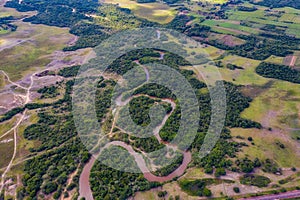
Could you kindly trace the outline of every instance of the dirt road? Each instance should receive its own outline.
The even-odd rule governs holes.
[[[85,166],[80,176],[79,183],[79,195],[80,193],[79,199],[83,197],[84,197],[88,200],[92,200],[93,198],[93,197],[90,185],[89,179],[91,170],[96,160],[94,156],[92,156],[88,163]]]
[[[268,195],[256,197],[247,198],[239,199],[242,200],[268,200],[285,199],[289,199],[293,198],[300,197],[300,191],[298,190],[294,190],[296,191],[292,191],[284,193],[276,194],[272,195]]]
[[[296,56],[292,56],[290,63],[289,67],[290,65],[290,67],[294,67],[296,62],[297,58]]]
[[[14,150],[13,155],[10,161],[8,166],[6,168],[1,177],[1,182],[0,191],[2,191],[5,185],[5,179],[6,175],[10,169],[15,158],[17,151],[17,136],[18,128],[23,121],[26,115],[26,111],[28,110],[25,110],[21,115],[21,116],[13,128],[8,131],[3,135],[2,135],[0,139],[11,132],[12,130],[14,133]],[[11,84],[26,90],[26,94],[24,104],[25,105],[30,102],[30,91],[33,85],[34,81],[33,76],[34,78],[35,74],[32,74],[30,78],[30,86],[27,88],[20,85],[16,83],[11,81],[9,77],[4,71],[0,71],[1,72],[5,75],[7,79]]]

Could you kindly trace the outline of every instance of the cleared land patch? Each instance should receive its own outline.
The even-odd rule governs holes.
[[[146,3],[142,4],[135,1],[127,0],[105,0],[105,3],[118,4],[120,7],[127,8],[133,11],[134,14],[138,17],[144,18],[149,20],[163,24],[167,23],[173,20],[176,14],[176,11],[167,5],[166,4],[158,3]]]
[[[54,51],[58,49],[62,49],[74,37],[68,33],[68,29],[65,29],[41,25],[34,25],[27,23],[19,22],[15,24],[18,26],[17,31],[4,36],[3,35],[3,39],[7,41],[8,44],[0,45],[0,57],[2,58],[0,61],[0,70],[4,70],[10,77],[13,82],[20,79],[25,75],[32,71],[43,67],[48,64],[51,60],[47,57]]]

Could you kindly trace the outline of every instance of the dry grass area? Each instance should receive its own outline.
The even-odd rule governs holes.
[[[221,43],[231,47],[244,44],[246,41],[231,35],[222,34],[214,33],[210,33],[208,39],[211,40],[216,40]]]
[[[0,46],[0,57],[2,58],[0,61],[0,70],[4,70],[10,77],[14,81],[19,80],[27,74],[42,68],[50,62],[49,57],[53,51],[61,49],[69,43],[74,37],[73,35],[69,34],[68,29],[63,28],[59,28],[41,25],[34,25],[27,23],[21,22],[17,22],[18,27],[17,31],[6,35],[1,36],[1,40],[4,41]]]
[[[151,3],[137,3],[136,1],[130,0],[105,0],[105,3],[118,4],[120,7],[127,8],[133,11],[134,14],[138,17],[144,18],[151,21],[158,22],[158,23],[165,24],[173,20],[176,14],[176,11],[172,8],[165,4],[159,2]]]
[[[9,163],[13,154],[14,147],[13,135],[13,131],[11,131],[8,135],[2,138],[1,137],[0,144],[0,169],[1,169],[7,166]]]
[[[163,187],[151,189],[151,190],[143,192],[137,192],[133,198],[133,200],[159,200],[163,199],[158,197],[158,192],[161,191],[167,191],[167,195],[163,198],[167,199],[171,196],[174,198],[179,195],[180,199],[189,200],[193,200],[206,199],[200,197],[190,196],[181,190],[181,189],[177,182],[172,182],[164,185]]]
[[[11,120],[3,122],[4,123],[0,123],[0,136],[1,136],[11,129],[13,127],[17,120],[17,117],[12,118]]]

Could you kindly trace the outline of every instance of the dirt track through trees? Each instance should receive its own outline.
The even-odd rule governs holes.
[[[0,137],[0,139],[4,137],[6,135],[13,131],[14,133],[14,150],[13,155],[8,165],[3,173],[1,177],[0,189],[0,193],[2,191],[5,185],[5,181],[6,175],[9,171],[15,158],[17,151],[17,136],[18,128],[23,121],[26,115],[27,110],[25,110],[21,115],[15,126]],[[4,74],[7,79],[11,84],[26,90],[26,93],[24,105],[25,105],[30,102],[30,91],[32,87],[34,82],[34,78],[35,74],[32,74],[30,78],[30,86],[27,88],[20,85],[16,83],[11,81],[9,77],[4,71],[0,71],[1,72]]]

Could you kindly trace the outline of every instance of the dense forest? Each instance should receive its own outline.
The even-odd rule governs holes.
[[[7,31],[16,31],[17,29],[17,25],[11,23],[15,20],[14,17],[10,16],[7,17],[0,17],[0,31],[2,31],[2,30],[6,32]]]
[[[300,44],[300,40],[284,35],[265,34],[261,36],[266,36],[267,38],[264,38],[252,35],[249,36],[241,35],[238,37],[247,41],[246,43],[242,45],[236,46],[232,52],[240,56],[258,60],[262,60],[266,59],[272,55],[280,56],[283,57],[292,54],[292,50],[296,50],[300,47],[297,46]],[[268,38],[272,38],[270,39],[266,39]]]
[[[257,73],[262,76],[268,78],[273,78],[288,81],[294,83],[300,83],[300,72],[289,67],[284,65],[279,65],[271,63],[262,62],[256,69],[256,73]]]
[[[94,198],[98,200],[104,200],[117,199],[124,200],[133,195],[137,191],[143,191],[151,189],[151,188],[160,186],[160,184],[153,182],[149,182],[144,178],[142,174],[122,172],[104,165],[97,161],[93,167],[90,180]],[[128,157],[129,155],[124,154],[123,156]]]
[[[24,19],[24,21],[40,24],[44,24],[53,26],[64,27],[70,27],[78,22],[83,19],[88,19],[85,14],[88,13],[93,13],[97,11],[99,4],[97,0],[85,0],[79,2],[75,0],[68,0],[66,1],[62,0],[46,1],[24,0],[20,5],[18,0],[13,0],[7,2],[5,6],[15,8],[19,11],[23,12],[30,11],[38,11],[38,14],[32,17]]]
[[[254,4],[265,6],[272,8],[287,7],[285,6],[292,7],[298,9],[300,9],[300,2],[297,0],[267,0],[257,1],[251,0],[250,2]]]

